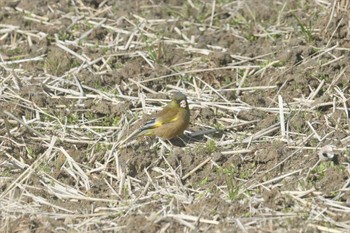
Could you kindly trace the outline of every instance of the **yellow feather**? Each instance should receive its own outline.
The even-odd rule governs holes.
[[[162,138],[169,139],[173,138],[182,133],[188,126],[190,118],[190,114],[187,101],[186,96],[181,93],[175,93],[173,97],[171,102],[158,113],[156,118],[149,121],[140,129],[138,135],[149,136],[155,135]]]

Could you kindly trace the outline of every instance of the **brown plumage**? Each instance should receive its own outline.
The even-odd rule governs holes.
[[[143,136],[141,135],[148,136],[157,136],[164,139],[171,139],[183,133],[186,128],[188,127],[190,119],[190,113],[188,105],[186,96],[180,92],[173,93],[172,101],[168,105],[164,107],[164,109],[157,114],[156,117],[148,121],[139,131],[136,135]]]

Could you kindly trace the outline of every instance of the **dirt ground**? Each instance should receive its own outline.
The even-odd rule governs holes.
[[[350,232],[349,124],[350,0],[305,1],[236,0],[162,1],[42,0],[24,1],[1,0],[0,8],[0,232],[239,232]],[[142,137],[123,143],[124,139],[164,106],[173,91],[180,91],[187,95],[191,112],[190,126],[182,137],[165,142],[153,137]]]

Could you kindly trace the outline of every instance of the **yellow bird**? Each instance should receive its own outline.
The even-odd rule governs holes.
[[[186,128],[188,127],[190,119],[190,113],[188,104],[186,96],[180,92],[177,92],[173,94],[171,102],[160,111],[156,116],[156,117],[148,121],[143,127],[139,129],[136,135],[139,136],[157,136],[163,139],[171,139],[183,133]]]

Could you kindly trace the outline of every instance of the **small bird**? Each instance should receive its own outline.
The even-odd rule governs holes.
[[[147,122],[143,127],[139,129],[135,136],[157,136],[163,139],[167,139],[168,140],[174,138],[179,135],[183,133],[186,128],[188,127],[190,119],[190,113],[188,104],[186,96],[180,92],[177,92],[173,94],[171,102],[166,106],[157,114],[155,118],[153,118]]]

